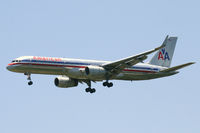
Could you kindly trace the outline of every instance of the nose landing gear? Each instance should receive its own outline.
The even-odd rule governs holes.
[[[31,74],[29,73],[24,73],[24,75],[27,75],[27,80],[29,81],[28,84],[28,85],[32,85],[33,83],[31,80]]]

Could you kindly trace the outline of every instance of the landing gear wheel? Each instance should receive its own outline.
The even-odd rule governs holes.
[[[113,85],[113,83],[111,82],[109,83],[108,83],[107,87],[112,87]]]
[[[90,93],[95,93],[96,91],[94,88],[90,90]]]
[[[28,85],[32,85],[33,83],[34,82],[30,81],[29,80]]]
[[[108,82],[103,82],[103,86],[107,86]]]
[[[103,86],[112,87],[113,85],[113,83],[111,81],[110,83],[106,81],[107,82],[103,82]]]
[[[86,88],[85,90],[86,92],[90,92],[90,88]]]
[[[93,93],[95,93],[97,91],[93,88],[94,89],[90,88],[86,88],[85,90],[88,94],[88,92]]]
[[[93,88],[91,88],[91,80],[88,80],[84,82],[88,85],[88,88],[85,89],[85,93],[86,92],[89,93],[87,92],[94,93],[97,91]]]

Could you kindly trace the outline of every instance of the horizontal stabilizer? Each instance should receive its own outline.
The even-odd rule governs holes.
[[[177,66],[173,67],[160,71],[163,72],[170,72],[175,71],[179,69],[183,68],[190,65],[194,64],[196,62],[191,62],[189,63],[184,64]]]

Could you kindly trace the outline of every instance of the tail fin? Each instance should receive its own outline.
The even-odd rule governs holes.
[[[164,45],[165,43],[165,47],[159,50],[153,57],[150,61],[149,64],[161,66],[166,67],[170,67],[171,63],[175,48],[177,40],[177,37],[172,37],[168,38],[168,35],[163,43]]]

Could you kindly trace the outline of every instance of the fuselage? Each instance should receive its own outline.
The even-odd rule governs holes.
[[[13,60],[9,65],[8,63],[7,69],[14,72],[23,73],[39,74],[58,75],[65,75],[71,78],[83,80],[88,78],[84,75],[84,69],[88,66],[100,66],[104,64],[111,62],[109,61],[104,61],[90,60],[78,59],[64,58],[48,57],[28,56],[23,56]],[[121,73],[111,79],[124,80],[144,80],[158,78],[172,75],[177,73],[178,72],[170,73],[161,73],[160,71],[168,68],[159,66],[153,65],[151,65],[147,63],[139,63],[131,67],[125,68]],[[98,81],[105,80],[105,78],[99,78],[95,79],[91,80]]]

